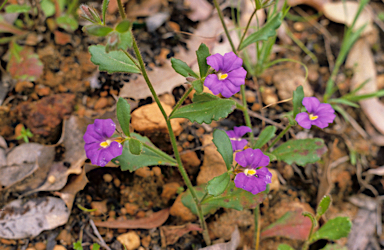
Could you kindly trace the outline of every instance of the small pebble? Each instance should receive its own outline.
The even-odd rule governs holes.
[[[54,250],[66,250],[66,248],[64,246],[60,245],[55,245],[53,249]]]
[[[103,177],[104,181],[108,183],[112,181],[113,179],[112,175],[108,174],[104,174]]]
[[[108,104],[108,99],[104,97],[100,97],[102,98],[99,98],[96,102],[94,106],[94,109],[101,109],[105,108]]]
[[[140,238],[138,234],[136,232],[132,231],[121,235],[117,237],[117,240],[127,248],[127,250],[134,250],[140,247]]]
[[[46,248],[46,244],[43,242],[37,242],[35,245],[36,250],[45,250]]]
[[[121,181],[117,178],[116,177],[113,181],[113,182],[116,187],[120,187],[121,183]]]

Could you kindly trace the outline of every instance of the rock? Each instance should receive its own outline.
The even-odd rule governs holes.
[[[379,90],[384,89],[384,74],[381,74],[377,76],[377,81],[376,79],[377,83],[377,87]]]
[[[140,168],[135,171],[135,175],[145,178],[152,176],[153,176],[153,172],[148,168],[150,167],[145,166],[141,168]]]
[[[168,133],[168,132],[165,120],[161,112],[156,103],[153,103],[140,107],[133,112],[131,118],[131,124],[134,129],[139,132],[153,133],[156,132]],[[178,119],[172,119],[171,122],[172,127],[176,136],[180,134],[182,130],[180,123],[185,119],[180,118]],[[164,103],[162,104],[167,115],[169,115],[172,111],[172,107]]]
[[[66,248],[64,246],[60,245],[55,245],[53,249],[54,250],[66,250]]]
[[[108,99],[104,97],[100,97],[102,98],[99,98],[96,102],[94,106],[94,109],[101,109],[105,108],[108,104]]]
[[[66,245],[72,245],[72,244],[74,241],[74,239],[71,234],[69,230],[63,229],[56,238],[56,240],[58,240],[61,244]]]
[[[162,175],[161,168],[157,167],[153,167],[152,169],[152,173],[153,172],[155,176],[162,177]]]
[[[193,214],[188,208],[184,206],[181,200],[181,198],[184,193],[181,193],[176,199],[174,203],[170,209],[170,214],[173,216],[179,217],[182,221],[193,221],[197,219],[196,215]]]
[[[15,130],[15,136],[16,138],[20,136],[21,134],[21,132],[24,127],[25,126],[21,123],[20,123],[16,125]]]
[[[286,67],[276,70],[273,75],[272,80],[276,89],[277,87],[279,97],[283,100],[287,99],[292,98],[293,92],[298,86],[302,85],[304,90],[305,96],[313,96],[313,91],[310,85],[305,79],[305,72],[299,68],[293,66],[289,66],[291,67]]]
[[[161,196],[166,202],[167,202],[176,195],[177,191],[180,186],[180,184],[176,182],[170,182],[172,183],[167,183],[163,186],[163,190]]]
[[[160,101],[172,107],[175,105],[175,99],[173,95],[168,93],[167,93],[165,94],[164,94],[159,97]]]
[[[256,97],[254,92],[249,90],[248,90],[244,92],[246,93],[245,94],[247,103],[255,103],[256,101]]]
[[[217,150],[216,146],[212,143],[212,139],[213,139],[212,135],[204,135],[202,139],[202,146],[209,145],[204,148],[204,157],[203,164],[197,177],[197,185],[200,185],[206,183],[211,180],[211,179],[224,173],[227,172],[227,169],[223,159],[219,152]]]
[[[95,201],[91,202],[91,205],[92,209],[96,209],[96,211],[92,212],[96,216],[103,215],[101,214],[106,214],[108,210],[107,207],[107,200],[106,200],[99,202]]]
[[[104,174],[103,177],[104,181],[108,183],[112,181],[113,179],[112,175],[110,174]]]
[[[276,170],[274,169],[268,168],[268,170],[272,173],[272,177],[271,181],[272,181],[269,185],[271,191],[274,190],[274,191],[278,191],[280,188],[280,183],[278,178],[278,174]]]
[[[50,88],[43,85],[36,85],[35,88],[36,93],[40,96],[45,96],[49,95],[51,91],[50,92]]]
[[[195,151],[187,151],[187,152],[180,155],[184,166],[189,174],[192,175],[194,175],[198,170],[201,163],[201,162],[197,155]]]
[[[130,232],[123,234],[117,237],[117,240],[126,247],[127,250],[134,250],[140,247],[140,239],[139,235],[135,232],[134,231],[130,231]]]
[[[131,203],[126,203],[125,202],[124,207],[126,211],[126,213],[131,214],[129,215],[134,215],[138,212],[139,208],[138,205]]]
[[[37,242],[35,245],[36,250],[45,250],[46,248],[46,244],[43,242]]]
[[[275,92],[275,88],[271,87],[265,87],[261,93],[263,102],[267,105],[269,105],[274,104],[278,102],[278,98]]]
[[[20,81],[16,83],[15,90],[18,94],[19,93],[29,88],[33,88],[34,84],[32,82],[26,81]]]

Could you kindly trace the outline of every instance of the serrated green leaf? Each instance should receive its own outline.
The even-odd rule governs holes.
[[[325,153],[327,150],[322,139],[317,138],[311,139],[305,139],[291,140],[282,144],[272,152],[278,160],[284,161],[289,164],[296,163],[297,165],[304,166],[309,163],[313,163],[320,160],[321,155]]]
[[[302,101],[304,97],[304,93],[303,88],[300,84],[293,93],[293,117],[294,119],[299,112],[300,114],[300,112],[302,105]]]
[[[202,81],[202,80],[199,79],[192,82],[193,89],[194,88],[198,94],[202,93],[204,88],[203,85],[204,87],[204,85]]]
[[[23,5],[16,4],[12,4],[5,7],[6,14],[7,13],[25,13],[31,10],[31,8],[30,6],[25,4]]]
[[[171,58],[171,61],[173,69],[179,74],[185,77],[192,76],[197,78],[199,77],[186,63],[181,60],[175,58]]]
[[[123,98],[119,97],[119,99],[117,103],[116,112],[118,120],[123,131],[126,136],[130,137],[130,130],[129,132],[131,115],[130,112],[131,112],[129,103]]]
[[[215,130],[213,133],[213,142],[217,148],[218,151],[221,155],[226,165],[228,171],[229,170],[230,170],[232,166],[233,160],[233,150],[232,145],[230,139],[227,134],[227,133],[222,130]]]
[[[227,171],[225,173],[219,176],[215,177],[207,183],[206,189],[209,195],[217,196],[222,194],[226,189],[230,181],[230,176]]]
[[[193,103],[206,102],[214,100],[219,100],[220,98],[214,95],[208,93],[204,93],[198,94],[195,93],[193,96],[192,101]]]
[[[129,144],[126,140],[123,146],[123,154],[113,159],[111,161],[122,168],[120,169],[124,171],[128,170],[132,172],[140,168],[146,166],[163,165],[174,166],[178,166],[175,160],[171,161],[160,154],[149,149],[144,146],[140,155],[133,155],[130,151]],[[131,133],[131,138],[135,138],[141,142],[151,146],[159,150],[159,149],[154,146],[147,137],[144,137],[136,133]]]
[[[92,24],[83,27],[83,31],[91,35],[102,37],[104,37],[108,35],[109,33],[113,31],[113,29],[107,26],[105,26],[97,24]]]
[[[235,109],[236,105],[235,101],[228,99],[222,99],[215,97],[218,99],[213,99],[210,96],[216,97],[212,95],[204,95],[205,93],[201,95],[194,95],[193,101],[194,103],[182,107],[176,110],[170,118],[186,118],[193,122],[197,122],[201,124],[204,123],[210,124],[214,120],[218,120],[227,117],[229,113],[230,113]],[[196,100],[195,96],[198,96],[198,101],[194,101]],[[202,101],[206,99],[208,101]]]
[[[331,201],[331,199],[329,195],[325,195],[320,202],[317,209],[316,214],[317,219],[321,219],[320,218],[328,209],[330,205]]]
[[[215,197],[209,197],[204,200],[201,205],[204,216],[205,215],[213,213],[218,209],[222,207],[227,208],[232,208],[238,210],[242,210],[248,208],[254,208],[260,204],[266,198],[269,191],[269,185],[267,185],[267,190],[264,191],[255,195],[242,189],[236,188],[234,183],[231,181],[224,192],[220,195]],[[192,213],[197,214],[196,206],[190,193],[188,189],[181,197],[182,203],[192,211]],[[201,185],[194,188],[197,196],[199,200],[204,196],[205,192],[205,185]]]
[[[105,53],[105,46],[99,45],[93,45],[88,47],[91,54],[91,60],[94,64],[99,66],[99,71],[106,71],[111,74],[112,73],[120,72],[127,73],[140,73],[139,68],[121,51],[112,51],[109,53]]]
[[[277,250],[293,250],[295,249],[290,246],[286,244],[281,244],[279,245]]]
[[[106,12],[109,4],[109,0],[103,0],[102,11],[102,20],[105,25],[106,16]]]
[[[132,153],[134,155],[140,155],[142,153],[143,147],[142,143],[139,140],[132,138],[128,140],[129,147],[130,153]]]
[[[282,23],[282,19],[283,13],[280,12],[271,19],[267,21],[267,22],[264,26],[254,33],[249,36],[242,42],[240,47],[239,50],[243,49],[249,45],[258,41],[265,40],[269,39],[268,38],[276,35],[276,31]]]
[[[128,20],[123,20],[115,27],[116,28],[114,29],[120,33],[124,33],[128,31],[129,31],[132,25],[132,23]]]
[[[259,136],[254,146],[253,145],[253,149],[259,149],[262,147],[270,140],[275,136],[276,131],[276,127],[274,126],[268,126],[264,128],[259,135]]]
[[[352,226],[352,222],[350,221],[349,217],[337,217],[335,218],[330,220],[325,223],[319,230],[314,233],[310,240],[311,243],[321,239],[333,240],[337,240],[344,237],[347,237],[350,231]]]
[[[199,67],[200,77],[202,78],[206,77],[206,76],[208,72],[209,66],[208,66],[206,58],[210,55],[208,47],[203,43],[202,43],[196,52],[197,59]]]

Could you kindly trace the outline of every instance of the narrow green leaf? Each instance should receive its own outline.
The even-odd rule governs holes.
[[[199,79],[194,81],[193,80],[192,85],[198,94],[202,93],[204,88],[203,85],[204,87],[203,81]]]
[[[313,226],[313,228],[317,227],[317,221],[315,217],[312,213],[306,211],[302,213],[302,215],[308,217],[310,219]]]
[[[129,31],[132,25],[132,23],[128,20],[122,20],[115,28],[115,30],[121,33],[123,33]]]
[[[279,245],[277,250],[293,250],[295,249],[290,246],[286,244],[281,244]]]
[[[269,19],[265,25],[256,32],[247,37],[241,44],[239,50],[243,49],[249,45],[258,41],[265,40],[266,40],[270,37],[275,36],[277,28],[281,25],[282,21],[283,13],[280,12],[271,19]]]
[[[310,240],[311,243],[321,239],[332,240],[337,240],[344,237],[347,237],[350,231],[352,226],[352,222],[350,221],[349,217],[337,217],[335,218],[330,220],[325,223],[319,230],[314,233]]]
[[[293,117],[294,119],[299,112],[300,114],[300,112],[302,105],[302,101],[304,97],[304,95],[303,86],[299,85],[293,93]]]
[[[276,127],[274,126],[268,126],[264,128],[259,135],[259,136],[254,146],[253,145],[253,149],[259,149],[262,147],[270,140],[275,136],[276,131]]]
[[[92,24],[83,27],[83,31],[91,35],[102,37],[104,37],[108,35],[109,33],[113,31],[113,29],[107,26],[105,26],[97,24]]]
[[[12,4],[5,7],[6,14],[7,13],[25,13],[31,10],[31,7],[25,4],[23,5],[16,4]]]
[[[322,139],[316,138],[308,138],[310,139],[305,139],[291,140],[284,143],[275,149],[272,153],[276,156],[278,160],[284,161],[289,164],[295,163],[301,166],[304,166],[309,163],[313,163],[320,160],[321,155],[325,153],[327,150]]]
[[[329,195],[325,195],[321,200],[319,204],[317,209],[316,214],[317,219],[321,219],[320,218],[328,209],[330,205],[331,201],[331,199]]]
[[[171,61],[173,69],[179,74],[185,77],[192,76],[198,78],[200,77],[184,62],[180,60],[175,58],[171,58]]]
[[[105,23],[106,17],[106,13],[109,3],[110,0],[103,0],[102,11],[102,21],[104,25]]]
[[[131,112],[129,103],[123,98],[121,97],[119,97],[119,99],[117,103],[116,112],[118,120],[123,131],[126,136],[130,137],[130,130],[129,132],[131,115],[130,112]]]
[[[341,246],[337,244],[328,244],[323,248],[321,249],[324,250],[347,250],[349,249],[345,246]]]
[[[351,101],[358,101],[371,98],[374,97],[380,97],[384,96],[384,90],[378,90],[378,91],[371,93],[360,95],[355,95],[344,97],[342,97],[343,99]]]
[[[91,54],[91,60],[94,64],[99,66],[99,71],[106,71],[111,74],[112,73],[120,72],[127,73],[140,73],[139,68],[121,51],[112,51],[109,53],[105,53],[105,46],[99,45],[93,45],[88,47]]]
[[[220,153],[223,158],[227,168],[227,170],[230,170],[232,166],[233,160],[233,152],[232,145],[230,139],[225,131],[221,130],[215,130],[213,133],[213,142],[217,148],[218,152]]]
[[[142,153],[143,147],[142,143],[139,140],[131,138],[131,139],[127,140],[129,141],[129,148],[130,152],[134,155],[140,155]]]
[[[130,152],[129,144],[126,140],[123,146],[123,154],[111,160],[122,168],[120,169],[124,171],[128,170],[132,172],[142,167],[147,166],[165,165],[172,166],[177,166],[176,160],[171,161],[160,154],[154,151],[144,147],[140,155],[135,155]],[[159,149],[155,147],[147,137],[144,137],[139,134],[135,133],[131,133],[131,137],[136,139],[143,143],[144,143],[160,151]]]
[[[230,176],[227,171],[225,173],[219,176],[215,177],[207,183],[206,189],[209,195],[217,196],[222,194],[226,189],[230,181]]]
[[[338,99],[329,99],[328,102],[333,104],[337,103],[338,104],[342,104],[357,108],[361,107],[357,104],[346,99],[340,98],[336,98]]]
[[[199,67],[200,77],[202,78],[206,77],[206,76],[208,72],[209,66],[208,66],[206,58],[211,55],[210,54],[208,48],[203,42],[199,47],[197,51],[196,50],[197,59]]]
[[[186,118],[193,122],[197,122],[201,124],[204,123],[210,124],[214,120],[218,120],[227,117],[229,113],[230,113],[235,109],[236,105],[235,101],[228,99],[221,99],[212,95],[203,93],[196,99],[201,100],[196,102],[195,99],[196,93],[193,99],[194,103],[182,107],[176,110],[170,118]],[[211,95],[212,96],[218,99],[212,99]],[[202,101],[203,99],[208,101]]]

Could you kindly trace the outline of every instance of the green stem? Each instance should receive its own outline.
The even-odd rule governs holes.
[[[196,192],[192,184],[184,167],[183,166],[179,152],[177,148],[177,142],[171,124],[171,122],[166,113],[155,91],[151,82],[148,77],[145,67],[144,62],[139,49],[136,41],[133,36],[133,47],[137,58],[139,62],[142,73],[143,76],[164,118],[168,129],[171,142],[177,163],[177,166],[184,181],[190,192],[192,196],[197,209],[198,215],[203,231],[203,237],[207,245],[210,245],[211,243],[207,229],[207,227],[198,198],[197,197]]]
[[[254,207],[254,223],[255,229],[254,227],[255,233],[254,232],[255,240],[255,250],[257,250],[259,249],[260,237],[260,225],[259,221],[260,215],[260,208],[258,204],[255,209]]]
[[[127,57],[137,66],[140,71],[141,69],[141,68],[139,64],[138,64],[136,59],[126,51],[122,49],[119,49],[124,52]]]
[[[240,40],[240,42],[237,48],[237,50],[240,50],[240,47],[242,43],[245,38],[247,32],[249,28],[251,21],[253,17],[256,13],[258,9],[256,5],[256,8],[255,9],[251,15],[251,17],[249,19],[245,29]]]
[[[126,18],[124,8],[122,4],[121,0],[117,0],[118,4],[119,12],[122,18],[123,19],[125,19]]]
[[[246,125],[247,126],[252,130],[252,126],[249,114],[248,115],[247,103],[245,93],[245,85],[241,85],[241,92],[243,104],[244,110],[243,108],[243,113]],[[253,132],[250,132],[250,142],[252,148],[254,141],[254,139]]]
[[[266,152],[267,152],[281,139],[292,126],[293,125],[289,124],[275,139],[267,149]]]
[[[237,52],[233,42],[231,38],[228,30],[223,17],[223,14],[217,1],[218,0],[213,0],[213,2],[217,11],[223,27],[230,44],[232,49],[235,54],[237,54]]]
[[[9,0],[5,0],[1,6],[0,5],[0,10],[2,10],[2,9],[8,1]]]
[[[204,195],[200,200],[199,203],[201,204],[208,195],[208,194],[207,190]]]
[[[185,100],[192,91],[194,88],[191,86],[184,94],[181,98],[177,103],[170,114],[169,117],[171,117],[174,112],[183,104]]]

